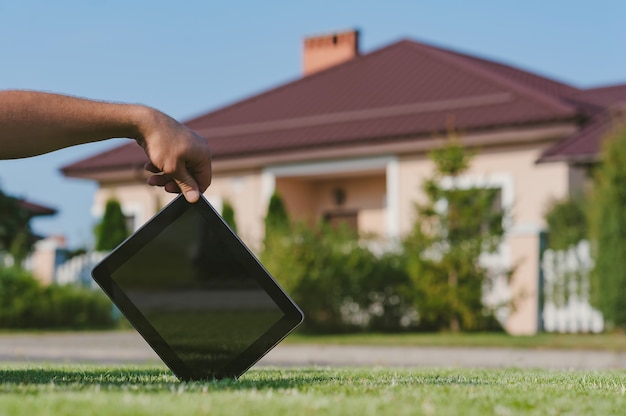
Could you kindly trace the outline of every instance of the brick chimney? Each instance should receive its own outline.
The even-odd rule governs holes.
[[[359,55],[359,34],[358,30],[346,31],[305,38],[304,42],[303,61],[303,71],[305,76],[331,67],[349,60]]]

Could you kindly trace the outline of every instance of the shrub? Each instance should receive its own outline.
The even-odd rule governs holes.
[[[48,328],[61,328],[66,327],[76,329],[90,329],[111,327],[115,324],[112,312],[112,305],[108,298],[98,291],[71,285],[51,285],[43,289],[42,293],[44,312],[38,325]]]
[[[41,288],[38,281],[21,269],[15,268],[0,268],[0,327],[7,328],[32,327],[34,323],[41,314],[37,311],[41,298]]]
[[[298,225],[289,233],[268,236],[272,242],[260,256],[268,269],[302,309],[306,317],[303,329],[315,332],[342,332],[368,330],[391,331],[406,329],[414,323],[410,303],[403,298],[407,291],[408,278],[399,259],[391,254],[377,257],[362,243],[355,239],[353,231],[346,228],[334,229],[324,223],[314,228]]]
[[[112,314],[113,306],[109,299],[101,292],[70,285],[53,285],[42,287],[40,283],[28,273],[18,268],[0,269],[0,328],[57,329],[61,328],[68,329],[108,328],[115,326],[116,322]]]

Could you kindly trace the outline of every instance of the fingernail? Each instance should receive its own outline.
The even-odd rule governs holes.
[[[199,199],[199,195],[198,191],[192,190],[190,190],[185,194],[187,201],[192,202],[192,203],[195,202]]]

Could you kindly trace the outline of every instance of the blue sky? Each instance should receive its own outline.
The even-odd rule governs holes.
[[[147,104],[164,111],[181,121],[300,77],[301,43],[305,36],[352,28],[361,30],[361,51],[366,53],[403,38],[418,40],[504,62],[584,88],[626,82],[626,2],[616,0],[553,2],[530,0],[513,2],[493,1],[300,1],[166,1],[100,0],[14,1],[0,0],[0,89],[38,89],[98,99]],[[34,220],[34,228],[41,234],[66,234],[72,247],[91,244],[94,219],[90,213],[95,184],[87,181],[64,178],[57,170],[62,166],[124,142],[120,140],[85,145],[34,158],[0,162],[0,186],[5,192],[59,209],[56,217]]]

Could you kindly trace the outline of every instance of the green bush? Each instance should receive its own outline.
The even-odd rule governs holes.
[[[28,273],[18,268],[0,269],[0,328],[43,329],[89,329],[114,327],[116,323],[112,313],[113,307],[109,299],[101,292],[70,285],[52,285],[44,287]]]
[[[38,282],[27,273],[20,269],[16,268],[0,268],[0,328],[32,327],[32,323],[35,322],[40,313],[35,310],[38,306],[41,299],[41,288]]]
[[[363,244],[354,239],[354,232],[345,228],[334,229],[326,224],[322,224],[315,228],[298,225],[288,232],[279,232],[266,236],[267,244],[261,258],[268,269],[302,309],[306,317],[303,329],[314,332],[346,332],[366,330],[387,331],[396,331],[410,328],[414,323],[410,302],[406,300],[408,278],[403,268],[402,262],[397,256],[389,254],[378,257]]]

